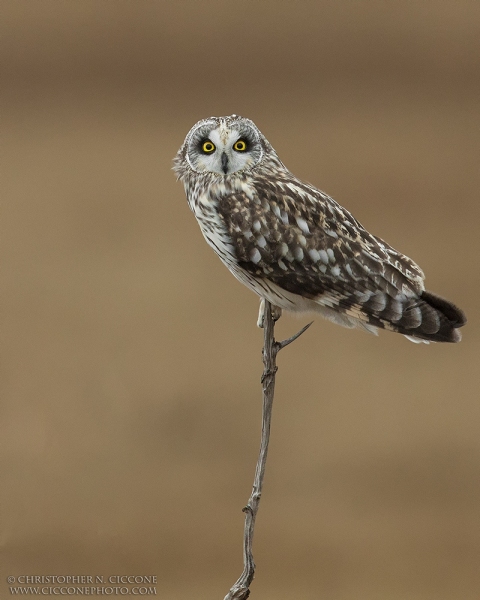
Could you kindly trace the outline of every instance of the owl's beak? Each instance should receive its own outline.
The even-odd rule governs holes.
[[[225,175],[228,173],[228,159],[229,161],[227,154],[224,152],[222,152],[221,159],[221,163],[222,169]]]

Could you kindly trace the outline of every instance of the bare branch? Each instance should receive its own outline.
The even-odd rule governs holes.
[[[305,326],[295,335],[281,342],[276,342],[274,336],[275,321],[272,315],[272,305],[265,299],[263,320],[264,332],[264,345],[262,353],[264,368],[261,380],[263,389],[262,427],[260,451],[257,462],[252,492],[247,505],[243,509],[245,516],[243,558],[244,556],[244,568],[242,573],[223,600],[246,600],[250,594],[249,587],[254,578],[255,570],[255,564],[253,558],[252,549],[255,521],[261,496],[269,443],[272,409],[274,396],[275,376],[277,371],[276,358],[279,351],[294,341],[308,329],[312,323]]]
[[[300,337],[313,323],[313,321],[312,321],[301,329],[301,330],[289,338],[280,342],[277,343],[278,347],[278,351],[282,349]]]

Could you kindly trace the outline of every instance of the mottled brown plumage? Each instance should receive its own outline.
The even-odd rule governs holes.
[[[412,340],[457,342],[462,338],[458,330],[465,322],[465,316],[455,305],[424,290],[424,273],[414,262],[365,230],[355,218],[325,193],[297,179],[285,168],[268,142],[251,121],[233,116],[200,121],[190,132],[176,157],[175,170],[184,183],[188,201],[199,222],[204,236],[233,274],[261,297],[286,310],[319,312],[325,317],[347,327],[357,326],[374,332],[379,328],[402,333]],[[206,139],[215,149],[208,153],[202,151]],[[235,152],[235,146],[245,149]]]

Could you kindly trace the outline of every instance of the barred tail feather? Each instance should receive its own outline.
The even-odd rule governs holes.
[[[460,341],[462,337],[459,328],[465,325],[466,321],[466,316],[464,312],[451,302],[437,295],[427,291],[423,291],[421,297],[422,323],[418,329],[411,331],[410,335],[431,341],[448,342],[455,343]]]
[[[455,343],[460,341],[462,336],[459,330],[466,322],[466,317],[462,310],[450,302],[430,292],[422,291],[417,295],[408,297],[404,295],[393,298],[384,293],[378,292],[361,305],[355,305],[349,300],[344,298],[337,301],[336,314],[336,319],[324,313],[325,317],[347,327],[357,326],[373,332],[376,327],[402,334],[413,342],[446,342]]]
[[[456,343],[462,340],[461,333],[458,328],[462,327],[466,322],[466,317],[462,310],[450,302],[430,292],[423,291],[415,303],[405,308],[402,317],[394,323],[395,330],[405,335],[410,341],[419,342],[443,342]],[[416,314],[416,322],[412,322],[411,315]]]

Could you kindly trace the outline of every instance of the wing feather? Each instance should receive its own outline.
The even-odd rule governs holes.
[[[459,342],[461,337],[457,329],[465,322],[465,316],[458,308],[444,300],[439,300],[449,305],[449,310],[439,310],[439,301],[433,302],[429,293],[425,292],[423,272],[415,262],[366,230],[350,213],[321,191],[296,179],[287,171],[285,175],[272,180],[261,177],[255,178],[252,184],[253,189],[227,194],[220,198],[217,211],[228,232],[239,266],[258,281],[271,282],[280,288],[345,315],[355,321],[428,340]]]
[[[220,198],[217,210],[227,230],[240,267],[256,279],[273,282],[279,288],[308,299],[367,324],[425,338],[451,336],[452,325],[446,316],[435,310],[422,298],[424,274],[415,262],[397,251],[381,239],[371,234],[348,212],[327,195],[309,185],[287,176],[273,181],[257,177],[253,185],[254,191],[230,193]]]
[[[400,293],[420,293],[423,289],[424,274],[416,264],[380,239],[368,233],[353,216],[328,196],[304,184],[281,183],[262,181],[255,184],[255,195],[239,192],[222,197],[219,202],[218,211],[229,233],[238,260],[246,270],[256,277],[267,278],[290,292],[315,299],[329,290],[348,293],[366,294],[381,291],[395,298]]]

